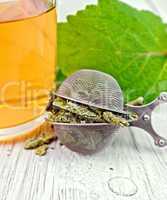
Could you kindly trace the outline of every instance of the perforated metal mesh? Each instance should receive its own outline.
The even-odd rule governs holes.
[[[106,124],[78,124],[80,125],[68,124],[65,125],[63,124],[58,123],[54,125],[54,126],[56,133],[56,134],[61,142],[61,143],[65,145],[72,150],[78,152],[86,154],[88,153],[92,153],[96,151],[101,149],[110,139],[109,135],[110,136],[112,136],[114,132],[119,128],[117,127],[112,125]]]
[[[104,73],[92,70],[82,70],[70,76],[67,80],[65,80],[57,92],[57,95],[78,102],[92,106],[122,113],[123,111],[123,97],[121,89],[116,80],[111,76]],[[111,135],[119,129],[119,126],[115,126],[112,124],[105,124],[101,123],[93,124],[66,124],[54,123],[54,127],[56,131],[56,135],[59,137],[60,141],[72,150],[77,151],[81,153],[89,153],[94,151],[107,139],[108,141],[108,136]],[[161,96],[154,101],[149,104],[140,107],[130,106],[125,106],[128,111],[136,113],[139,117],[139,119],[132,122],[129,126],[135,126],[143,129],[149,133],[153,138],[156,145],[163,147],[167,145],[167,140],[164,138],[158,135],[152,126],[151,118],[152,112],[159,104],[167,102],[167,94],[162,93]],[[148,113],[144,115],[143,113]]]
[[[123,110],[123,97],[121,89],[119,85],[115,79],[111,76],[102,72],[97,71],[93,70],[80,70],[65,80],[58,90],[56,95],[69,99],[85,104],[109,110],[120,112]]]
[[[118,112],[123,112],[123,97],[121,89],[119,85],[115,79],[111,76],[101,72],[93,70],[80,70],[65,80],[58,90],[56,94],[58,96],[91,106]],[[113,134],[120,127],[109,124],[65,124],[55,123],[54,126],[56,130],[56,133],[62,143],[63,143],[68,147],[73,150],[82,153],[89,153],[94,151],[100,147],[104,142],[106,137]]]

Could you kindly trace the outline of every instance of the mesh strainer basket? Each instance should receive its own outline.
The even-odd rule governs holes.
[[[58,90],[54,95],[80,103],[91,106],[114,112],[120,115],[127,114],[124,110],[134,112],[138,115],[138,119],[134,121],[130,122],[130,126],[135,126],[141,128],[145,130],[151,135],[154,140],[155,144],[160,147],[163,147],[167,145],[167,140],[157,134],[153,128],[151,121],[151,116],[153,111],[159,104],[167,102],[167,93],[162,93],[157,99],[150,103],[146,105],[142,106],[128,106],[128,105],[124,108],[123,96],[122,91],[119,85],[115,79],[111,76],[102,72],[97,71],[93,70],[80,70],[65,80]],[[65,145],[72,150],[83,153],[90,153],[95,151],[107,141],[109,136],[110,136],[120,127],[110,124],[103,123],[89,124],[73,124],[53,123],[56,133],[61,142]]]

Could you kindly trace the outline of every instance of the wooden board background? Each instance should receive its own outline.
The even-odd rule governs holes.
[[[36,157],[32,151],[25,151],[22,144],[0,146],[0,200],[74,200],[120,200],[124,199],[137,200],[166,200],[167,192],[167,172],[167,154],[166,149],[162,149],[155,147],[151,138],[141,130],[137,129],[134,130],[122,129],[112,138],[108,145],[99,152],[95,154],[86,156],[80,155],[69,150],[65,146],[60,146],[59,142],[54,143],[47,156],[41,157]]]

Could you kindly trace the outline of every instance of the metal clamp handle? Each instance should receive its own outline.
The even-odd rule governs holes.
[[[152,113],[157,106],[163,103],[167,103],[167,92],[162,92],[159,97],[152,102],[146,105],[142,106],[138,106],[126,105],[126,108],[128,111],[136,113],[139,117],[138,120],[134,121],[130,123],[130,126],[133,126],[138,127],[143,129],[148,133],[151,135],[154,140],[155,145],[162,147],[167,146],[167,139],[164,138],[157,134],[155,130],[154,130],[152,126],[151,119]]]

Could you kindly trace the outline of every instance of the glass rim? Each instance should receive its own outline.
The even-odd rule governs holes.
[[[4,24],[9,23],[22,21],[30,19],[33,19],[35,17],[41,16],[46,13],[56,8],[56,2],[57,1],[53,0],[53,2],[52,6],[48,7],[46,10],[39,12],[41,13],[30,15],[31,16],[22,17],[15,19],[6,19],[5,21],[5,19],[1,21],[0,19],[0,24]],[[7,1],[2,2],[0,2],[0,5],[1,7],[1,3],[4,4],[2,3],[7,3]]]

